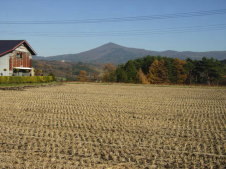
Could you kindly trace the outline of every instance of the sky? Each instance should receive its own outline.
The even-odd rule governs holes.
[[[226,0],[6,0],[0,0],[0,40],[19,40],[23,39],[27,40],[39,56],[51,56],[63,54],[72,54],[82,52],[102,45],[106,43],[111,42],[124,46],[157,51],[171,50],[184,51],[219,51],[226,50]]]

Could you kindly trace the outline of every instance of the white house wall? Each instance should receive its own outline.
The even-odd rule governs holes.
[[[9,61],[11,53],[4,55],[0,57],[0,76],[9,76],[10,74],[9,65]]]

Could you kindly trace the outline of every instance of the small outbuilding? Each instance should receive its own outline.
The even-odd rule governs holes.
[[[33,76],[34,74],[31,61],[32,61],[32,56],[35,55],[36,55],[36,53],[32,48],[27,41],[23,40],[0,40],[0,76]]]

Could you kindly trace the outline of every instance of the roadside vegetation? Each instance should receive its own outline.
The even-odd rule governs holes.
[[[48,86],[56,85],[62,83],[56,81],[54,76],[19,76],[0,76],[0,90],[22,90],[29,87],[33,87]]]
[[[55,81],[55,80],[54,76],[0,76],[0,84],[13,84],[30,83],[44,83],[51,82]]]
[[[28,86],[42,86],[46,85],[59,84],[63,84],[61,82],[51,81],[53,82],[48,82],[42,83],[44,82],[40,83],[2,83],[0,84],[0,88],[3,87],[13,87]]]

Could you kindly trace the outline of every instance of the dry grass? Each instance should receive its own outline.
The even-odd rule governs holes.
[[[0,168],[97,168],[212,168],[223,168],[226,161],[226,132],[226,90],[218,88],[201,88],[157,87],[137,85],[109,85],[87,84],[67,84],[62,86],[57,86],[42,88],[34,88],[23,91],[0,91]]]

